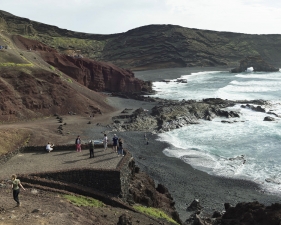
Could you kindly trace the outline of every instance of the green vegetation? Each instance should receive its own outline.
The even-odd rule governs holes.
[[[63,197],[70,201],[73,204],[77,206],[87,206],[99,208],[97,207],[103,207],[104,205],[105,204],[100,201],[89,197],[80,196],[68,195],[63,195]]]
[[[79,50],[79,53],[77,51],[76,54],[82,54],[85,57],[94,58],[99,57],[106,43],[106,41],[102,40],[101,41],[97,40],[85,39],[69,37],[55,36],[51,36],[45,35],[39,34],[41,35],[31,36],[25,35],[26,38],[37,40],[47,45],[59,50],[61,52],[68,55],[68,54],[72,55],[74,50],[75,51]]]
[[[49,66],[50,69],[54,71],[56,69],[52,66]]]
[[[20,67],[31,67],[34,65],[30,63],[26,64],[11,63],[0,63],[0,67],[9,67],[13,66]]]
[[[166,220],[174,224],[179,224],[175,221],[164,212],[158,209],[150,207],[140,206],[134,206],[134,210],[135,209],[140,212],[156,218],[161,218]]]
[[[66,80],[70,83],[74,83],[73,82],[71,78],[69,78]]]

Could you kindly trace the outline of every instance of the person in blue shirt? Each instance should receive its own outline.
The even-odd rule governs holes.
[[[113,151],[116,152],[117,152],[117,148],[118,138],[115,133],[114,136],[112,140],[113,142]]]

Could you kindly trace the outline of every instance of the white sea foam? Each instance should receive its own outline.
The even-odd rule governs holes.
[[[216,175],[246,179],[251,180],[263,185],[267,189],[273,192],[281,193],[281,189],[277,183],[281,183],[280,173],[281,169],[281,152],[279,148],[281,137],[281,118],[263,113],[254,111],[248,108],[241,108],[240,104],[225,110],[231,110],[239,112],[240,118],[223,119],[234,123],[221,123],[222,118],[217,118],[212,121],[201,121],[201,124],[187,126],[164,134],[160,134],[159,138],[163,141],[166,141],[172,145],[163,151],[168,157],[175,157],[180,159],[196,168]],[[168,83],[158,82],[154,84],[154,88],[159,92],[158,97],[170,99],[200,99],[212,97],[217,97],[225,99],[239,100],[248,99],[261,99],[270,100],[269,104],[265,106],[266,112],[274,113],[281,116],[281,99],[280,95],[281,87],[281,73],[249,73],[233,74],[225,72],[202,72],[194,74],[181,76],[181,78],[187,79],[187,84],[178,84],[174,82]],[[276,121],[272,122],[267,122],[263,121],[265,116],[270,116],[274,117]]]

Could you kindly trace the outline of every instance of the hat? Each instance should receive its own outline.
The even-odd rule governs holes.
[[[116,134],[113,135],[116,136]]]

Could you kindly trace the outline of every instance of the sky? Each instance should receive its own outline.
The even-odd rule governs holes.
[[[153,24],[171,24],[185,27],[218,31],[226,31],[238,33],[257,34],[281,34],[281,0],[0,0],[0,9],[20,17],[74,31],[99,34],[109,34],[125,32],[138,27]]]

